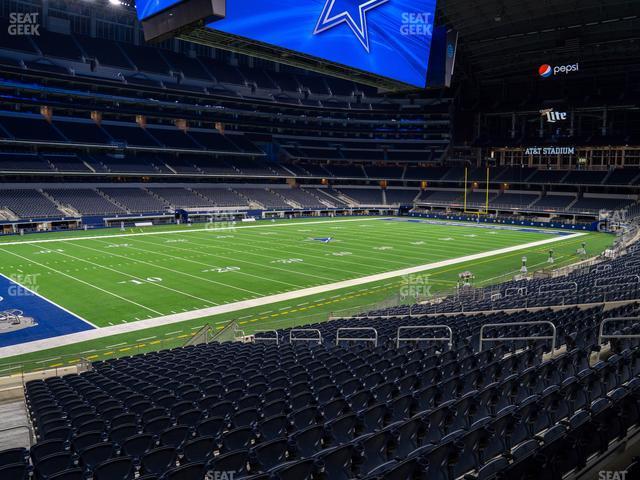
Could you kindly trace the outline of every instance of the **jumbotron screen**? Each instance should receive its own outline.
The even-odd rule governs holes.
[[[171,7],[172,7],[186,0],[137,0],[136,3],[137,15],[140,20],[144,20],[148,18],[166,10]]]
[[[433,24],[436,5],[436,0],[281,0],[277,2],[268,2],[252,0],[226,0],[226,4],[213,9],[222,14],[210,18],[205,28],[229,38],[267,46],[280,51],[281,57],[285,58],[289,55],[342,66],[394,81],[409,86],[423,88],[427,85],[427,75],[434,29]],[[137,0],[137,6],[139,19],[154,20],[160,16],[173,14],[169,8],[186,9],[194,0]],[[223,43],[214,47],[225,48]]]
[[[206,25],[211,29],[273,45],[393,79],[417,87],[425,87],[432,36],[436,0],[282,0],[278,2],[257,2],[253,0],[227,0],[226,18]]]

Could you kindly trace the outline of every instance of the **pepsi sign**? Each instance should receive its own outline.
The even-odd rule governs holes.
[[[579,62],[574,64],[552,66],[548,64],[541,65],[538,69],[538,73],[542,78],[546,78],[563,74],[567,74],[577,72],[579,71]]]

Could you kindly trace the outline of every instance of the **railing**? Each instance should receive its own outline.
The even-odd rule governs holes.
[[[622,276],[617,276],[598,278],[595,280],[594,285],[595,288],[602,288],[622,286],[627,286],[636,285],[640,284],[640,275],[626,275]],[[635,279],[635,281],[622,282],[616,282],[620,279]],[[614,283],[607,283],[602,286],[601,281],[606,281],[611,280],[617,281]]]
[[[276,345],[279,345],[279,339],[278,332],[275,330],[258,330],[254,332],[254,343],[258,341],[275,341]],[[257,335],[262,333],[274,333],[276,337],[257,337],[259,336]]]
[[[555,325],[549,321],[532,321],[530,322],[520,322],[502,323],[486,324],[481,326],[479,338],[479,351],[481,352],[483,348],[483,343],[487,342],[508,341],[540,340],[552,340],[552,351],[554,351],[556,347],[556,343],[557,333]],[[530,325],[544,325],[542,324],[551,326],[553,332],[553,336],[535,336],[513,337],[490,337],[484,338],[483,336],[485,328],[498,327],[523,326]]]
[[[453,331],[449,326],[445,325],[431,325],[427,326],[403,326],[399,327],[397,331],[396,342],[396,347],[398,348],[401,341],[427,341],[431,342],[442,341],[447,341],[449,347],[452,347],[453,343]],[[411,329],[432,330],[441,329],[446,329],[449,333],[449,337],[401,337],[401,330],[409,330]]]
[[[305,341],[309,342],[310,341],[316,342],[321,345],[322,341],[322,336],[320,330],[316,329],[293,329],[289,331],[289,343]],[[297,337],[293,335],[299,333],[300,333],[307,332],[316,333],[318,337]]]
[[[562,283],[546,284],[540,285],[538,290],[538,294],[557,292],[566,292],[577,293],[578,289],[578,286],[576,282],[560,282]]]
[[[505,297],[522,296],[526,296],[528,293],[528,287],[524,286],[526,287],[512,287],[505,289],[505,294],[504,292]]]
[[[375,347],[377,346],[378,340],[378,333],[376,329],[371,327],[352,327],[348,328],[339,328],[336,333],[336,346],[341,341],[366,342],[373,342]],[[374,333],[374,337],[341,337],[341,332],[346,332],[349,331],[369,331]]]
[[[602,340],[605,339],[640,339],[640,334],[614,334],[604,335],[604,326],[608,323],[616,321],[640,321],[640,317],[611,317],[603,320],[600,325],[599,331],[598,344],[602,345],[603,344]]]

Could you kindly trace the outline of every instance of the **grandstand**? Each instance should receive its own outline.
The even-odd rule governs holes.
[[[226,12],[180,26],[151,42],[145,40],[205,8],[188,9],[195,1],[103,0],[6,0],[0,8],[0,480],[632,480],[640,477],[640,62],[634,33],[640,29],[637,2],[499,0],[383,2],[312,2],[301,0],[273,5],[247,0],[226,0]],[[339,48],[314,49],[337,40]]]

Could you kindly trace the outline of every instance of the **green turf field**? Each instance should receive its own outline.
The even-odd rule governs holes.
[[[205,323],[220,328],[230,320],[236,320],[246,332],[302,324],[327,318],[330,312],[353,312],[397,299],[407,275],[404,269],[447,261],[452,263],[428,269],[430,293],[452,289],[461,270],[472,270],[479,285],[495,282],[519,269],[522,255],[528,255],[530,270],[546,267],[549,248],[555,249],[556,267],[579,261],[575,253],[581,242],[586,241],[589,255],[598,254],[613,242],[612,235],[590,232],[579,238],[566,238],[539,232],[391,221],[378,218],[357,218],[292,220],[288,221],[160,227],[120,231],[116,229],[7,237],[0,239],[0,273],[12,279],[36,278],[37,293],[111,333],[116,326],[145,320],[156,322],[157,326],[109,336],[98,336],[89,341],[0,359],[0,372],[11,373],[9,364],[27,362],[29,369],[63,365],[75,361],[81,356],[90,360],[180,345]],[[535,246],[497,255],[489,252],[558,238],[552,245]],[[384,278],[350,286],[342,282],[394,271]],[[324,291],[297,296],[294,292],[324,285]],[[466,262],[455,260],[475,254],[487,254]],[[175,315],[185,313],[189,320],[174,322]],[[247,300],[257,300],[259,304],[251,307]],[[165,325],[165,317],[172,322]]]

